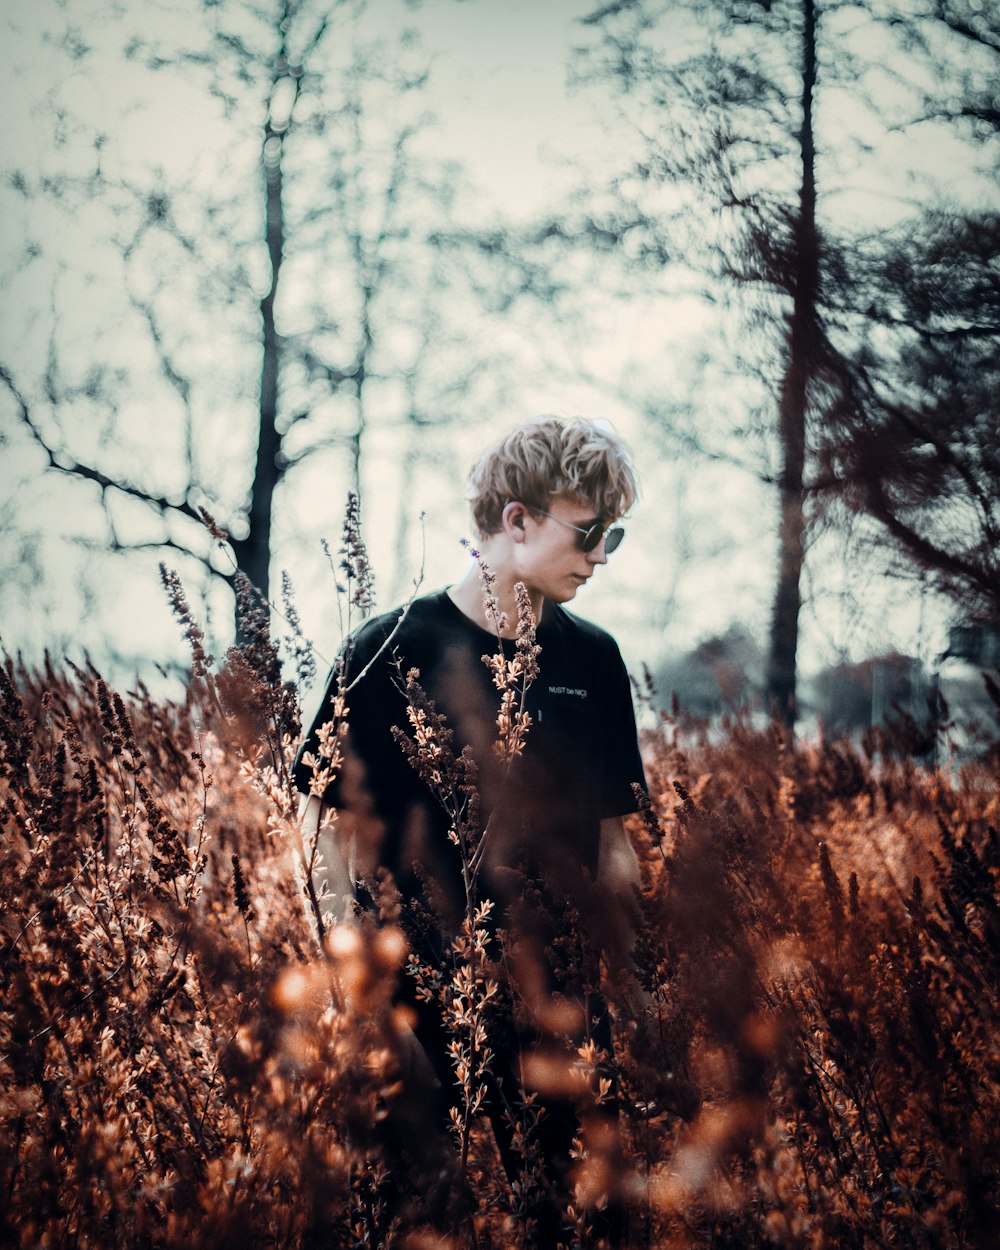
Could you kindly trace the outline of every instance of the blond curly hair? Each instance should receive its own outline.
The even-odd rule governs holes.
[[[589,504],[606,522],[622,517],[634,504],[638,495],[638,478],[629,451],[607,423],[578,418],[566,420],[553,416],[541,416],[516,426],[485,451],[473,466],[468,479],[468,496],[476,528],[482,539],[501,530],[503,509],[510,501],[519,501],[534,509],[546,510],[555,497],[568,496]]]

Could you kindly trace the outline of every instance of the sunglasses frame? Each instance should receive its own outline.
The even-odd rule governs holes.
[[[585,553],[589,553],[596,549],[603,537],[605,541],[605,554],[610,555],[619,547],[625,535],[624,527],[614,524],[606,527],[596,522],[588,528],[575,525],[543,510],[537,508],[532,510],[540,514],[580,533],[584,536],[580,542],[581,550]]]

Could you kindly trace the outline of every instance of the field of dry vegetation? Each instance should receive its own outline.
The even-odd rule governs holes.
[[[0,850],[0,1242],[26,1247],[399,1247],[531,1246],[534,1105],[527,1097],[514,1138],[525,1172],[512,1184],[475,1097],[491,1042],[488,994],[498,974],[478,916],[452,952],[451,976],[434,991],[452,1036],[466,1112],[454,1126],[464,1194],[443,1232],[426,1224],[421,1177],[393,1175],[378,1130],[399,1089],[402,1031],[392,987],[406,972],[406,944],[389,917],[381,927],[321,929],[324,900],[308,890],[288,770],[299,732],[297,708],[263,628],[212,677],[195,645],[194,679],[183,704],[112,692],[93,669],[2,670],[0,745],[3,835]],[[636,968],[644,1009],[636,1020],[597,959],[580,973],[611,1001],[613,1046],[582,1048],[563,1075],[578,1101],[581,1127],[572,1182],[561,1196],[565,1247],[600,1246],[613,1208],[626,1247],[897,1247],[958,1250],[1000,1245],[998,1052],[1000,754],[958,767],[915,766],[904,733],[874,735],[861,748],[838,742],[792,743],[783,731],[734,720],[710,736],[666,713],[644,741],[653,807],[630,828],[644,869]]]

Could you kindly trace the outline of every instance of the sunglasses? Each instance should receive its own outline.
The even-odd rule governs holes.
[[[617,549],[625,535],[624,528],[616,525],[609,528],[601,525],[598,520],[588,527],[574,525],[540,509],[533,509],[542,515],[578,532],[584,536],[579,543],[581,550],[586,553],[591,552],[596,549],[603,536],[605,543],[605,552],[608,556]]]

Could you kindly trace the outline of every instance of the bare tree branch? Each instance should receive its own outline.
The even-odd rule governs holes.
[[[45,438],[32,417],[29,405],[17,387],[8,369],[0,364],[0,381],[14,400],[21,422],[36,444],[45,454],[49,467],[62,473],[92,482],[103,491],[113,489],[150,506],[160,513],[175,513],[202,524],[195,502],[188,498],[178,502],[166,496],[145,491],[134,483],[113,478],[91,464],[78,460],[64,448],[51,445]]]

